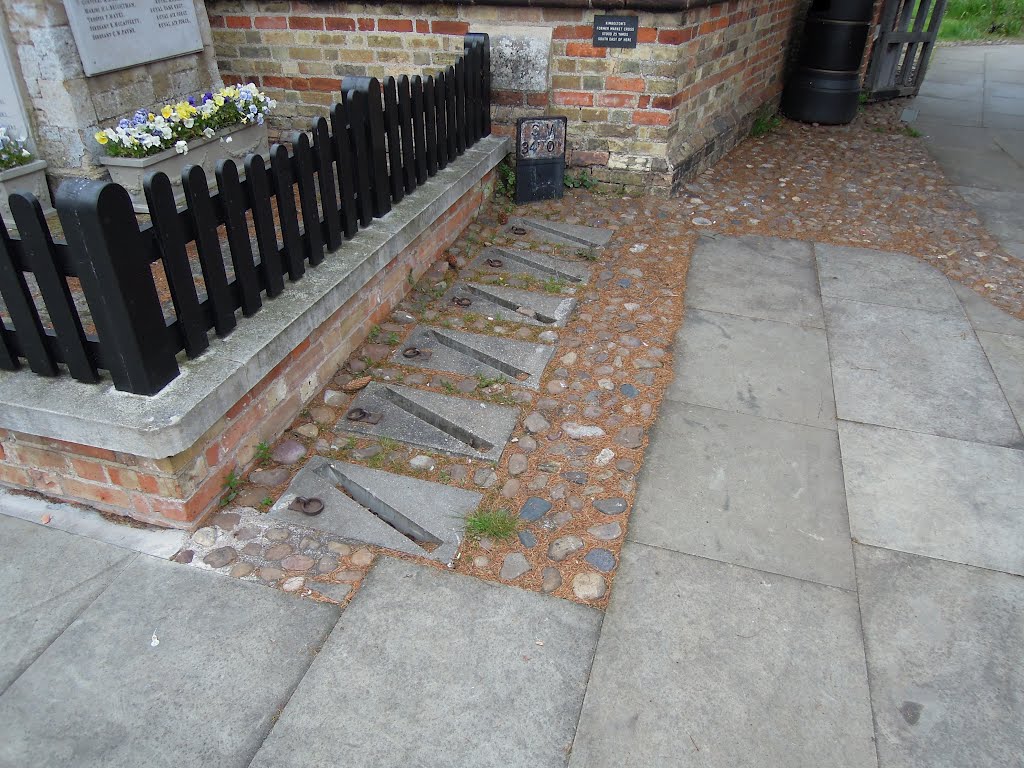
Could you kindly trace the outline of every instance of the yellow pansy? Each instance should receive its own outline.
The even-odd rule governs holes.
[[[109,140],[104,131],[99,131],[93,136],[99,144],[103,145],[107,144]]]

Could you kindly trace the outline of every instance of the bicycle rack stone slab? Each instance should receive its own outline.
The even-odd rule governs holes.
[[[524,274],[544,280],[557,279],[572,283],[586,283],[590,278],[591,272],[590,268],[581,263],[536,252],[493,246],[484,249],[481,253],[469,266],[473,269],[493,273],[505,272],[515,274]],[[499,260],[501,264],[494,266],[487,264],[489,260]]]
[[[614,234],[612,230],[580,225],[575,225],[532,218],[512,217],[504,229],[505,234],[521,238],[531,238],[568,246],[581,247],[604,247]]]
[[[444,302],[451,303],[457,298],[467,298],[473,303],[464,310],[496,319],[530,325],[552,327],[563,327],[576,304],[576,299],[554,296],[501,286],[486,285],[464,281],[456,281],[443,297]]]
[[[470,376],[501,379],[509,383],[535,390],[539,389],[543,371],[555,352],[555,348],[549,345],[433,327],[418,327],[391,357],[395,363]],[[409,358],[405,357],[404,352],[414,348],[429,354]]]
[[[270,516],[285,522],[324,531],[344,539],[378,546],[447,563],[452,561],[464,537],[466,516],[477,508],[482,498],[480,493],[316,456],[297,474],[281,498],[270,510]],[[296,496],[320,498],[324,503],[324,511],[312,518],[287,508]]]
[[[338,430],[365,436],[384,437],[439,452],[495,462],[499,459],[516,423],[518,411],[512,408],[395,385],[372,382],[360,392],[337,425]],[[348,414],[357,409],[382,416],[378,423],[349,420]]]

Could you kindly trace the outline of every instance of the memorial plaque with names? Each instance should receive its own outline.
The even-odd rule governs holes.
[[[563,117],[538,117],[534,118],[520,118],[517,123],[516,203],[562,198],[564,187],[567,119]]]
[[[203,46],[193,0],[65,0],[65,6],[86,75],[94,75],[170,58],[202,50]]]
[[[638,16],[619,16],[605,15],[595,17],[593,29],[592,47],[615,48],[636,48],[638,37]]]

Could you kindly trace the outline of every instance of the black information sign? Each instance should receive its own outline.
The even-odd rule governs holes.
[[[619,16],[605,15],[595,17],[593,29],[593,46],[608,48],[637,48],[638,16]]]
[[[562,198],[564,183],[567,121],[565,117],[537,117],[533,118],[520,118],[517,122],[517,138],[516,203]]]

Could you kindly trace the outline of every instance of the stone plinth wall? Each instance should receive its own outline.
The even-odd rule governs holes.
[[[0,429],[0,483],[167,526],[189,528],[220,503],[230,472],[243,473],[253,462],[260,441],[271,442],[291,425],[307,402],[327,384],[354,349],[365,339],[373,325],[383,321],[410,289],[410,284],[420,277],[458,237],[493,192],[495,166],[505,150],[503,146],[497,158],[488,161],[486,172],[379,270],[337,310],[303,337],[302,341],[238,400],[189,448],[168,458],[153,458]],[[288,290],[276,301],[288,301]],[[262,315],[251,319],[252,324],[261,323]],[[111,393],[110,397],[138,398]],[[400,216],[396,209],[388,217]]]
[[[591,43],[595,10],[588,8],[409,4],[372,5],[325,1],[211,0],[207,4],[218,61],[225,79],[255,79],[283,104],[275,123],[282,130],[317,114],[338,98],[340,77],[347,74],[377,76],[433,72],[454,62],[466,31],[491,33],[495,75],[494,114],[497,132],[513,133],[516,118],[544,114],[565,115],[569,120],[570,165],[590,168],[597,179],[632,189],[670,189],[712,162],[746,133],[756,111],[775,102],[781,92],[788,45],[803,4],[798,0],[733,0],[677,12],[608,11],[639,15],[638,47],[631,49],[594,48]],[[495,37],[505,31],[534,46],[512,67],[503,67]]]
[[[96,160],[102,150],[92,137],[100,126],[106,127],[142,108],[147,109],[203,91],[221,83],[203,0],[196,1],[196,12],[204,50],[200,52],[86,78],[63,3],[59,0],[0,0],[9,32],[12,57],[24,83],[27,110],[39,156],[46,160],[53,188],[67,175],[106,179],[106,171]]]

